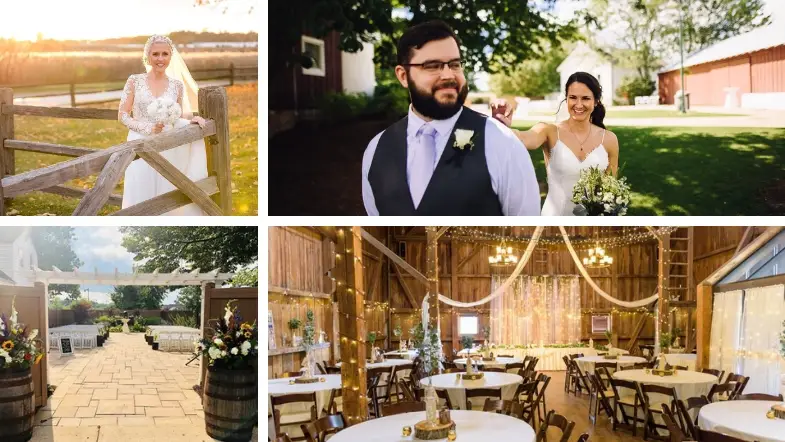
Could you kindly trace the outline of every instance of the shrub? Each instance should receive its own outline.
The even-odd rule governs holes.
[[[114,325],[113,324],[113,318],[109,316],[105,315],[101,315],[94,319],[94,323],[105,323]]]
[[[112,326],[108,328],[108,330],[110,333],[117,332],[122,332],[122,326]]]
[[[146,326],[142,324],[139,322],[135,322],[133,326],[131,329],[132,332],[140,332],[144,333],[146,330]]]
[[[92,303],[88,300],[84,298],[80,298],[71,304],[71,309],[73,310],[75,322],[78,324],[85,324],[89,316],[89,311],[92,307]]]
[[[173,325],[181,326],[186,327],[197,328],[197,323],[196,318],[187,314],[173,314],[169,316]]]
[[[145,325],[161,325],[163,321],[161,317],[140,317],[137,319]]]
[[[395,76],[393,70],[377,70],[376,74],[377,80],[377,85],[368,106],[368,114],[381,114],[389,118],[399,118],[407,114],[409,106],[409,94],[407,89],[402,86]]]
[[[319,107],[325,119],[331,123],[336,123],[353,119],[362,115],[366,112],[370,100],[367,95],[360,93],[353,94],[335,93],[326,93],[319,102]]]
[[[656,89],[654,81],[637,77],[633,78],[627,76],[623,81],[617,91],[620,101],[625,104],[633,105],[636,96],[651,96]]]

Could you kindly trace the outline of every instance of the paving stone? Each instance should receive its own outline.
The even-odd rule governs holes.
[[[134,395],[134,402],[137,407],[143,406],[146,407],[158,407],[162,406],[160,398],[157,394],[147,395],[149,394],[143,394],[139,395]]]
[[[85,407],[89,406],[92,397],[92,393],[87,395],[80,395],[76,394],[72,395],[68,395],[61,400],[60,406],[65,407]]]
[[[61,406],[51,415],[54,417],[64,418],[65,417],[74,417],[78,407],[75,406],[71,407]]]
[[[185,414],[182,408],[176,407],[178,408],[152,407],[145,407],[146,416],[153,417],[185,417]]]
[[[117,400],[99,400],[99,404],[97,410],[97,415],[104,415],[135,414],[135,409],[134,404],[132,400],[127,400],[123,401]]]
[[[162,407],[168,407],[166,408],[172,407],[176,407],[181,408],[180,402],[178,401],[174,401],[170,400],[168,401],[160,401]]]
[[[94,391],[92,398],[94,400],[102,400],[100,399],[109,400],[116,400],[118,395],[118,389],[101,389]]]
[[[185,395],[181,392],[162,392],[164,393],[159,393],[159,396],[161,400],[174,400],[172,401],[184,400],[186,399]]]
[[[144,416],[118,416],[118,426],[122,427],[145,426],[155,426],[155,418]]]
[[[112,416],[102,416],[104,417],[86,418],[82,419],[82,422],[80,426],[86,427],[95,426],[101,426],[102,428],[108,426],[116,426],[118,417]]]
[[[98,442],[98,427],[91,428],[77,427],[34,427],[33,431],[33,435],[30,442]]]
[[[82,419],[78,418],[61,418],[57,426],[62,427],[79,427]]]
[[[95,417],[96,411],[97,411],[97,407],[79,407],[75,415],[75,417],[80,418],[90,418]]]

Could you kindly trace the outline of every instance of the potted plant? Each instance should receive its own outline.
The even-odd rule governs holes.
[[[468,335],[465,335],[461,336],[461,344],[464,349],[470,350],[473,346],[473,337]]]
[[[5,392],[2,399],[7,404],[3,418],[6,422],[14,422],[14,425],[0,425],[0,440],[12,439],[17,440],[29,440],[32,436],[32,432],[34,417],[30,411],[34,409],[34,389],[32,373],[32,367],[40,362],[44,354],[42,342],[36,338],[39,330],[30,328],[18,322],[18,313],[15,307],[15,297],[12,301],[11,317],[7,317],[4,313],[0,316],[0,390]]]
[[[315,333],[314,322],[314,315],[313,311],[309,309],[306,313],[306,322],[304,327],[302,345],[305,352],[305,357],[302,363],[305,368],[305,372],[303,378],[308,381],[314,378],[315,369],[314,369],[315,361],[312,352],[312,348],[314,344],[314,337]]]
[[[660,335],[660,341],[659,343],[661,352],[666,353],[667,353],[669,348],[671,347],[673,339],[671,333],[669,332],[661,332]]]
[[[203,406],[206,418],[205,422],[207,434],[215,439],[236,441],[241,440],[251,440],[253,429],[257,421],[258,405],[258,393],[256,364],[258,353],[258,330],[256,320],[251,324],[243,321],[235,305],[236,300],[231,300],[226,304],[224,318],[212,320],[212,338],[203,339],[197,344],[196,354],[206,357],[208,366],[203,397]],[[230,420],[237,425],[232,432],[221,431],[221,426],[216,424]]]
[[[153,336],[152,349],[157,351],[159,348],[159,341],[158,343],[159,334],[157,333],[156,332]]]
[[[400,324],[400,322],[393,330],[393,334],[399,341],[399,350],[403,350],[404,346],[404,342],[401,338],[402,334],[402,328]]]
[[[299,328],[301,324],[301,321],[297,318],[293,318],[288,321],[288,327],[291,333],[292,338],[292,346],[298,346],[298,343],[296,337],[296,332]]]

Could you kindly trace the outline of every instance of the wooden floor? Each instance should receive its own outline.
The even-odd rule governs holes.
[[[590,434],[589,442],[617,442],[642,441],[642,428],[638,433],[638,437],[633,437],[631,432],[620,429],[614,433],[612,425],[603,412],[598,417],[595,425],[589,419],[589,396],[585,394],[578,396],[564,392],[564,371],[543,372],[552,377],[546,392],[546,405],[549,410],[553,409],[575,423],[575,427],[570,441],[576,441],[579,435],[585,432]],[[558,440],[559,433],[557,429],[554,433],[548,432],[548,441]]]

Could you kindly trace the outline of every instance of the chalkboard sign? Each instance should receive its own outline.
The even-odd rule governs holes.
[[[60,342],[61,356],[72,355],[73,353],[73,348],[72,344],[71,337],[62,337],[58,339],[60,340]]]

